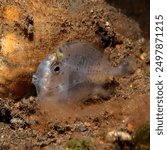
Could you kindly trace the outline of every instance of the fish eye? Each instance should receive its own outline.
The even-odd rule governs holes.
[[[57,73],[58,74],[59,73],[61,69],[60,68],[60,64],[55,64],[57,63],[53,62],[50,67],[50,68],[53,73]]]
[[[54,71],[55,73],[59,73],[60,69],[60,67],[58,65],[54,67]]]

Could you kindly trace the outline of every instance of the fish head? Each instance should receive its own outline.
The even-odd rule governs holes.
[[[42,61],[39,66],[36,72],[36,73],[33,74],[32,78],[32,82],[35,86],[36,88],[37,94],[40,100],[47,99],[60,99],[60,97],[62,97],[61,91],[63,91],[64,80],[63,73],[62,63],[63,59],[64,59],[63,54],[60,50],[56,50],[55,52],[51,54]]]

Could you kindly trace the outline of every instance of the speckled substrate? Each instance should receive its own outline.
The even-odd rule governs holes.
[[[149,39],[144,38],[138,23],[125,15],[119,10],[106,3],[102,0],[54,0],[50,1],[42,0],[1,0],[0,3],[0,81],[0,149],[7,150],[25,150],[36,150],[40,149],[47,150],[53,149],[58,150],[68,150],[67,145],[71,139],[86,140],[91,141],[97,150],[136,149],[149,150],[149,123],[147,128],[140,131],[140,127],[145,127],[145,123],[149,122]],[[106,99],[101,98],[89,100],[84,103],[67,106],[62,106],[54,104],[45,109],[46,103],[40,105],[37,97],[29,96],[35,92],[31,83],[31,77],[41,60],[56,47],[63,43],[74,39],[85,40],[90,42],[101,48],[107,56],[113,66],[119,64],[126,56],[135,55],[139,65],[135,73],[132,75],[114,79],[109,86],[113,91],[110,98]],[[106,136],[113,131],[130,135],[131,138],[137,134],[133,141],[113,141],[112,138],[106,140]],[[137,12],[137,17],[141,12],[141,8],[145,8],[145,3],[135,1],[133,7]],[[130,9],[131,3],[127,0],[125,1]],[[146,14],[142,13],[145,21],[147,19]],[[136,132],[138,128],[140,132]],[[136,8],[134,8],[136,2]],[[137,4],[143,4],[142,6]]]

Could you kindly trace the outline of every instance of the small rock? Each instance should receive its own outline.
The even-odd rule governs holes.
[[[95,11],[92,9],[91,8],[90,13],[93,13]]]
[[[110,24],[108,21],[106,21],[105,26],[108,28],[110,28],[111,25]]]
[[[29,101],[31,102],[35,101],[35,98],[31,96],[30,98],[29,96]]]
[[[129,133],[122,131],[118,131],[114,130],[114,131],[109,132],[106,137],[107,141],[112,141],[113,142],[118,140],[118,139],[122,141],[131,141],[132,139],[131,135]]]
[[[140,55],[140,59],[143,61],[146,59],[147,55],[145,52]]]
[[[104,145],[105,143],[102,139],[101,141],[100,139],[99,144]]]
[[[21,119],[17,118],[14,118],[10,120],[10,123],[13,124],[23,124],[23,121]]]
[[[16,102],[18,103],[15,103],[15,108],[19,109],[20,107],[20,102]]]
[[[84,124],[86,127],[90,127],[92,125],[90,123],[86,122],[84,122]]]
[[[84,126],[86,125],[81,124],[81,126],[80,124],[78,128],[80,132],[83,132],[87,130],[88,129]]]
[[[129,123],[127,125],[128,130],[131,131],[133,130],[133,124]]]

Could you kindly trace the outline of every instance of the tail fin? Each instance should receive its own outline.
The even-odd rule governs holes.
[[[137,58],[133,57],[135,56],[131,56],[127,58],[126,58],[121,64],[116,67],[112,69],[112,75],[115,76],[120,76],[127,75],[131,74],[135,72],[137,68]]]

